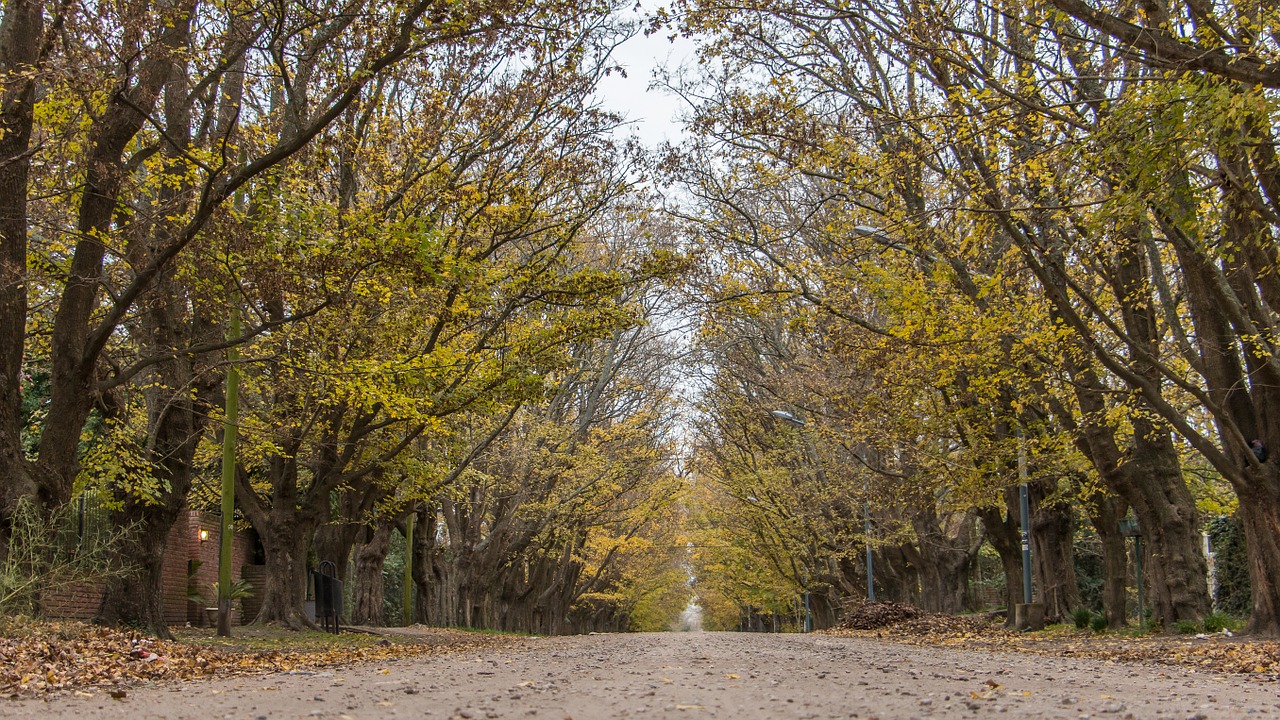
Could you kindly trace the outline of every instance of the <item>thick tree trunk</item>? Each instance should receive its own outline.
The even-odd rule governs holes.
[[[888,600],[913,605],[920,605],[919,589],[920,585],[917,569],[912,563],[911,558],[914,554],[914,549],[909,545],[881,545],[873,553],[873,567],[878,600]]]
[[[319,629],[306,615],[303,606],[308,581],[307,552],[312,532],[312,526],[301,522],[291,513],[273,513],[265,528],[258,528],[266,559],[266,581],[262,593],[262,607],[254,622],[261,624],[278,624],[293,630],[300,630],[306,628]]]
[[[132,522],[133,531],[119,549],[119,562],[128,563],[133,572],[107,580],[94,621],[101,624],[140,628],[153,635],[167,639],[173,638],[164,615],[163,600],[163,569],[169,535],[178,513],[167,506],[157,509],[132,503],[124,512],[112,514],[117,522]]]
[[[121,557],[122,563],[136,562],[139,573],[108,584],[96,618],[100,622],[143,627],[162,637],[170,634],[160,609],[164,540],[186,504],[192,483],[195,452],[206,426],[210,404],[219,383],[198,372],[194,359],[183,352],[195,338],[205,339],[216,331],[198,302],[192,304],[186,288],[175,279],[175,270],[170,266],[158,275],[154,292],[142,306],[138,323],[131,329],[140,347],[154,357],[165,357],[150,370],[143,393],[146,401],[149,461],[161,489],[152,503],[124,497],[125,507],[115,518],[118,527],[136,526],[143,539]],[[174,143],[166,146],[166,155],[174,158],[187,146],[190,133],[189,89],[185,71],[177,66],[165,90],[164,105],[168,136]],[[164,219],[149,226],[139,223],[129,247],[130,261],[140,267],[172,240],[173,226]],[[189,203],[188,189],[180,179],[160,192],[152,214],[161,218],[182,217]],[[144,600],[136,596],[145,593],[153,596]]]
[[[1103,613],[1110,627],[1117,628],[1127,625],[1126,593],[1127,589],[1127,555],[1125,538],[1120,534],[1119,525],[1127,510],[1122,500],[1114,496],[1109,495],[1090,502],[1091,509],[1090,518],[1102,544],[1103,587],[1102,594]]]
[[[94,119],[87,137],[88,152],[76,220],[76,241],[64,287],[56,309],[50,339],[51,376],[49,409],[40,442],[39,461],[42,468],[44,502],[53,508],[69,502],[78,466],[78,448],[82,431],[98,394],[95,385],[99,357],[111,329],[93,328],[95,311],[99,305],[103,269],[107,247],[105,239],[113,236],[118,197],[123,180],[125,150],[150,116],[173,70],[172,54],[187,41],[188,22],[185,13],[166,22],[161,39],[142,60],[131,66],[132,77],[123,78],[111,93],[102,115]]]
[[[1033,483],[1030,487],[1032,508],[1031,535],[1033,562],[1040,600],[1045,605],[1045,616],[1048,622],[1061,622],[1081,603],[1074,564],[1074,537],[1072,513],[1069,506],[1061,503],[1046,503],[1047,494],[1052,489],[1041,483]]]
[[[353,590],[353,608],[351,618],[351,624],[383,627],[385,623],[383,608],[384,598],[384,576],[383,571],[393,525],[389,520],[383,520],[373,529],[367,542],[357,545],[355,553],[355,584]]]
[[[33,78],[7,86],[0,102],[0,268],[0,557],[7,553],[10,521],[14,507],[21,499],[34,497],[38,488],[24,457],[21,439],[22,423],[22,373],[27,315],[28,191],[30,160],[27,156],[33,124],[35,82]],[[37,63],[43,28],[43,3],[36,0],[11,0],[4,4],[3,20],[0,24],[0,73],[17,78]]]
[[[1123,452],[1116,441],[1114,429],[1102,423],[1107,407],[1097,377],[1088,368],[1071,368],[1082,413],[1080,445],[1108,488],[1132,508],[1139,523],[1144,545],[1150,548],[1151,560],[1149,568],[1153,611],[1157,620],[1170,629],[1177,620],[1198,621],[1210,612],[1206,561],[1200,549],[1199,523],[1194,501],[1182,475],[1175,448],[1167,430],[1155,427],[1139,413],[1132,413],[1131,449]]]
[[[986,508],[979,511],[985,530],[987,540],[999,555],[1005,579],[1004,599],[1006,611],[1005,627],[1013,628],[1015,622],[1013,608],[1023,601],[1022,576],[1022,560],[1020,530],[1016,521],[1017,514],[1015,510],[1017,504],[1016,489],[1006,489],[1003,493],[1005,504],[1003,511],[997,508]]]
[[[913,517],[912,523],[917,537],[914,563],[918,569],[921,589],[921,607],[927,611],[952,614],[959,614],[971,606],[968,585],[971,562],[978,546],[974,541],[976,516],[972,513],[954,514],[944,522],[940,520],[931,502]]]
[[[1241,494],[1240,499],[1239,515],[1245,537],[1250,574],[1252,609],[1247,628],[1248,633],[1270,638],[1280,637],[1280,472],[1274,458],[1252,473],[1257,476],[1250,486],[1257,489],[1251,494]]]
[[[352,522],[336,521],[320,526],[316,531],[314,541],[316,557],[319,562],[331,561],[335,564],[339,580],[345,584],[349,581],[351,553],[363,526]]]

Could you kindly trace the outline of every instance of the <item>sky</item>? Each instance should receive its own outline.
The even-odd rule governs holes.
[[[684,108],[682,100],[658,88],[650,89],[655,70],[665,67],[673,71],[684,62],[693,62],[694,44],[688,39],[678,38],[673,42],[669,40],[670,30],[646,37],[642,33],[632,37],[615,50],[614,61],[625,69],[627,78],[615,73],[604,79],[597,93],[605,107],[623,114],[632,124],[628,127],[645,144],[653,148],[664,141],[678,141],[681,133],[678,117]],[[655,6],[652,2],[636,5],[632,16],[639,20]]]

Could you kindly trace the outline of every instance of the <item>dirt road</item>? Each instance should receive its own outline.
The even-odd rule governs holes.
[[[0,718],[168,718],[256,720],[263,718],[376,719],[391,718],[517,718],[589,720],[593,718],[881,718],[1168,718],[1172,720],[1232,718],[1280,718],[1280,685],[1151,666],[1109,665],[1097,661],[945,650],[813,635],[673,633],[531,639],[501,651],[471,652],[314,673],[193,682],[130,689],[125,697],[61,697],[53,700],[0,701]]]

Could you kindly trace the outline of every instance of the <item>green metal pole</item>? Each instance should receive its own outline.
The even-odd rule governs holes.
[[[231,636],[231,602],[234,496],[234,487],[238,422],[238,397],[239,375],[237,365],[238,351],[235,345],[227,349],[228,368],[226,376],[221,499],[221,529],[219,562],[217,635],[227,637]],[[241,331],[238,309],[233,309],[227,334],[229,340],[239,340]]]
[[[404,626],[412,625],[413,611],[412,605],[413,589],[412,570],[413,554],[414,532],[416,513],[411,513],[406,522],[404,572],[402,594],[403,620]]]

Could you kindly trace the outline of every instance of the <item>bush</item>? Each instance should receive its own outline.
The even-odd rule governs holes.
[[[115,549],[122,541],[128,529],[117,529],[90,542],[80,542],[81,538],[69,537],[68,528],[74,528],[74,502],[69,504],[51,516],[47,516],[31,501],[23,499],[18,502],[11,520],[11,534],[7,555],[0,567],[0,616],[33,614],[38,610],[41,595],[57,589],[89,583],[127,574],[132,569],[115,562]]]
[[[1206,617],[1203,622],[1204,632],[1211,633],[1218,633],[1228,629],[1236,630],[1240,624],[1237,620],[1221,612],[1215,612]]]
[[[1092,630],[1099,633],[1103,632],[1108,628],[1109,624],[1108,620],[1105,615],[1098,614],[1092,617],[1092,618],[1089,624]]]
[[[1174,623],[1174,630],[1180,634],[1193,634],[1198,633],[1200,629],[1200,625],[1194,621],[1188,620],[1179,620]]]
[[[1089,627],[1090,623],[1093,618],[1093,614],[1091,610],[1085,607],[1080,607],[1072,612],[1072,617],[1074,624],[1077,629],[1084,629]]]

